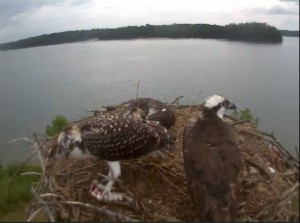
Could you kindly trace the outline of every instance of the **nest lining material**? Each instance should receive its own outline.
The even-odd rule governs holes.
[[[67,221],[179,221],[193,221],[197,220],[190,197],[187,191],[186,181],[183,167],[182,146],[182,138],[184,126],[190,121],[191,117],[196,116],[196,106],[173,106],[178,121],[171,129],[177,135],[176,150],[164,158],[157,156],[153,153],[138,159],[121,161],[122,174],[119,182],[115,183],[113,191],[127,193],[135,199],[130,202],[117,202],[109,203],[101,202],[91,196],[89,191],[91,183],[94,179],[102,179],[97,173],[107,174],[108,170],[106,162],[92,159],[80,160],[57,160],[54,155],[56,148],[56,137],[50,139],[38,140],[36,144],[40,153],[44,171],[40,181],[32,187],[32,192],[36,198],[28,212],[28,220],[32,220],[39,211],[44,210],[50,220]],[[265,134],[256,129],[248,122],[237,120],[227,115],[224,120],[233,126],[243,155],[243,163],[240,175],[240,181],[241,185],[238,218],[239,221],[288,221],[299,220],[299,211],[293,210],[291,199],[298,195],[299,187],[299,160],[291,156],[271,134],[267,139]],[[116,109],[122,109],[120,104]]]

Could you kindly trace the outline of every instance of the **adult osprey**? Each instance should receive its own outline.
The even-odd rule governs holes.
[[[129,101],[128,103],[128,107],[131,108],[138,108],[142,111],[141,118],[148,120],[157,121],[163,126],[168,129],[169,128],[174,125],[176,120],[175,115],[172,109],[171,110],[167,104],[155,99],[149,98],[137,98],[139,99]]]
[[[101,198],[105,195],[109,198],[111,195],[111,190],[112,186],[116,180],[121,174],[120,160],[137,158],[155,150],[163,150],[169,146],[172,145],[176,136],[169,132],[157,122],[144,120],[137,117],[128,115],[107,114],[98,116],[90,117],[67,128],[58,136],[58,153],[63,154],[67,157],[82,158],[96,157],[107,161],[109,166],[108,183],[104,186],[99,184],[98,186],[104,189]]]
[[[200,221],[235,221],[238,205],[237,193],[239,188],[238,175],[241,164],[241,153],[239,149],[232,129],[223,120],[223,115],[226,109],[236,109],[236,106],[223,96],[213,95],[206,100],[199,108],[199,116],[195,123],[185,128],[183,140],[183,148],[184,164],[189,192],[193,201],[198,216]]]

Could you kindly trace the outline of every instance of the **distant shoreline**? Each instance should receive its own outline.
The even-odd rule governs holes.
[[[162,25],[157,25],[131,26],[109,29],[99,29],[83,30],[69,31],[47,34],[11,42],[0,44],[0,50],[8,50],[26,48],[41,46],[53,45],[66,43],[79,42],[91,40],[119,40],[142,39],[153,39],[160,38],[181,39],[185,38],[204,39],[223,39],[233,41],[239,41],[257,43],[261,43],[282,44],[282,36],[288,36],[299,37],[299,31],[277,30],[276,28],[264,23],[259,23],[253,22],[251,23],[231,24],[223,26],[204,24],[184,24]]]

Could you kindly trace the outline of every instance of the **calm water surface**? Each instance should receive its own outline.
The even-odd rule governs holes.
[[[294,151],[294,146],[299,145],[299,38],[285,37],[282,45],[255,44],[217,40],[186,39],[176,40],[166,39],[144,40],[84,42],[8,51],[0,51],[0,157],[2,163],[25,160],[32,150],[29,146],[23,143],[7,144],[9,140],[20,137],[32,137],[32,132],[45,133],[45,126],[59,113],[71,119],[79,119],[86,115],[87,110],[99,109],[103,105],[112,105],[135,97],[137,81],[141,80],[139,97],[152,97],[167,101],[184,94],[181,103],[193,103],[199,92],[203,89],[199,103],[211,94],[216,93],[226,96],[236,103],[239,109],[250,108],[255,117],[259,117],[259,128],[268,131],[272,131],[290,151]]]

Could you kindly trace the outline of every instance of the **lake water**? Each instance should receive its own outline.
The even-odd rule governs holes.
[[[7,144],[9,140],[20,137],[32,137],[32,132],[45,133],[45,126],[59,113],[72,120],[81,118],[86,115],[87,110],[99,109],[103,105],[112,105],[135,97],[137,83],[140,79],[139,97],[151,97],[166,101],[172,100],[181,95],[185,96],[180,102],[184,104],[194,102],[198,94],[202,90],[199,103],[208,96],[215,93],[223,95],[235,102],[239,109],[250,108],[254,116],[259,118],[259,128],[268,131],[273,131],[280,140],[290,151],[294,151],[294,147],[299,145],[299,38],[285,37],[282,45],[256,44],[218,40],[188,39],[163,39],[108,41],[93,41],[7,51],[0,51],[0,158],[2,163],[25,160],[32,150],[29,146],[23,143]]]

